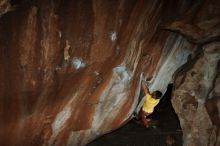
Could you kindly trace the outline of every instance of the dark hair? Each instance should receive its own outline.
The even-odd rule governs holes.
[[[162,97],[162,93],[161,92],[157,90],[158,91],[155,91],[152,93],[152,97],[156,99],[160,99]]]

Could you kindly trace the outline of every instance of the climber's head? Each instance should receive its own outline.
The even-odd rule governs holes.
[[[160,99],[162,97],[162,93],[161,92],[157,90],[158,91],[154,91],[152,94],[152,97],[155,99]]]

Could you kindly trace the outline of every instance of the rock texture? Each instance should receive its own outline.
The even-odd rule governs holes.
[[[183,68],[178,74],[175,81],[175,86],[174,97],[172,101],[180,120],[181,125],[183,132],[184,145],[190,145],[195,146],[199,145],[203,146],[212,145],[220,145],[219,140],[217,143],[217,139],[219,139],[219,129],[220,125],[219,114],[219,110],[217,107],[220,101],[218,92],[220,91],[219,87],[219,83],[217,83],[217,78],[219,75],[219,67],[218,65],[220,57],[220,43],[214,43],[216,42],[205,45],[203,48],[203,52],[197,55],[193,61],[186,64],[187,68]]]
[[[16,7],[12,6],[9,0],[0,0],[0,16],[1,16],[5,14],[10,11],[14,10],[15,8]]]
[[[207,43],[211,41],[218,40],[219,42],[220,38],[220,18],[219,20],[220,12],[219,10],[220,6],[220,1],[213,0],[209,1],[205,0],[206,1],[197,1],[191,4],[193,5],[186,11],[184,15],[183,15],[175,21],[165,27],[168,29],[174,31],[176,31],[182,34],[190,40],[190,41],[195,42],[201,44]]]
[[[204,146],[210,146],[208,145],[216,146],[220,145],[220,114],[219,116],[220,111],[219,107],[220,99],[219,89],[220,51],[220,16],[220,1],[204,1],[204,2],[195,4],[188,12],[184,15],[180,19],[173,22],[167,26],[168,30],[180,32],[184,36],[191,42],[196,44],[198,49],[192,55],[190,60],[176,72],[174,82],[175,89],[174,90],[172,102],[180,120],[180,123],[183,130],[183,137],[184,145],[197,146],[197,145]]]
[[[172,82],[172,76],[175,72],[175,87],[173,102],[175,109],[179,116],[184,133],[185,146],[189,144],[199,145],[203,139],[207,145],[215,145],[218,138],[219,125],[217,125],[219,118],[219,102],[212,101],[219,101],[219,73],[217,68],[219,57],[219,9],[219,1],[208,1],[170,0],[166,1],[158,0],[88,0],[55,0],[49,1],[41,0],[5,1],[1,0],[0,6],[0,63],[0,145],[44,146],[63,145],[75,146],[84,145],[96,138],[121,126],[128,121],[132,114],[136,110],[140,86],[140,73],[144,72],[150,83],[150,90],[160,90],[164,93],[168,84]],[[192,119],[194,128],[187,117],[189,112],[194,114],[196,119]],[[8,12],[2,4],[12,7],[16,6],[14,11]],[[193,77],[188,77],[195,68],[196,83],[193,82]],[[198,123],[201,118],[204,125],[200,130]],[[198,18],[195,26],[190,23],[194,18]],[[192,61],[184,65],[191,55]],[[206,6],[211,7],[207,11]],[[186,68],[183,72],[180,68]],[[179,34],[171,31],[181,32]],[[187,77],[182,80],[182,76]]]

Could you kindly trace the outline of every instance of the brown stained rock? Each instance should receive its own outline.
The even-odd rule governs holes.
[[[66,40],[66,44],[64,50],[64,54],[63,52],[64,56],[64,60],[66,61],[69,61],[70,57],[69,52],[70,47],[71,47],[68,40]]]
[[[220,78],[219,69],[219,65],[218,63],[218,67],[217,69],[218,73],[216,74],[218,74],[213,85],[213,87],[210,93],[206,103],[206,108],[211,120],[213,124],[214,125],[215,125],[217,129],[216,128],[217,138],[217,143],[216,141],[215,145],[220,145],[220,140],[219,142],[220,138]]]
[[[219,125],[213,121],[214,116],[213,115],[213,110],[218,111],[217,109],[209,109],[216,107],[213,105],[210,106],[210,100],[207,99],[211,90],[215,89],[215,86],[219,86],[217,84],[213,84],[218,74],[216,73],[218,63],[220,58],[220,42],[213,42],[203,47],[203,53],[198,56],[194,62],[190,62],[186,64],[187,68],[179,72],[175,78],[177,82],[179,77],[184,76],[180,85],[176,86],[174,90],[172,102],[174,108],[177,113],[180,120],[181,126],[183,130],[183,135],[184,145],[188,146],[189,145],[193,145],[197,146],[198,145],[203,146],[212,145],[214,146],[217,140],[218,134]],[[176,84],[176,82],[173,83]]]
[[[66,145],[77,146],[84,145],[96,138],[121,126],[128,121],[137,106],[140,87],[140,73],[144,72],[151,84],[150,90],[158,89],[165,92],[167,86],[172,80],[173,73],[182,65],[187,62],[188,55],[195,49],[195,45],[190,44],[186,39],[177,34],[162,30],[159,27],[163,20],[171,21],[189,8],[190,0],[171,0],[167,2],[159,0],[129,0],[113,1],[103,0],[91,1],[83,0],[47,1],[43,0],[33,1],[26,1],[20,3],[17,10],[0,17],[0,141],[0,145],[8,146],[15,145],[29,146]],[[200,105],[204,95],[209,93],[208,88],[203,86],[206,82],[211,83],[212,78],[208,77],[201,85],[195,88],[195,94],[191,94],[191,84],[187,84],[181,92],[189,94],[190,96],[184,94],[187,98],[175,102],[177,109],[184,107],[179,105],[185,104],[184,109],[187,114],[179,113],[180,119],[192,115],[205,121],[208,117],[205,107]],[[212,70],[217,60],[210,61],[216,51],[207,46],[203,56],[207,59],[199,59],[195,66],[209,65]],[[198,80],[208,73],[204,68],[197,68],[191,74]],[[197,108],[204,112],[204,118],[197,116]],[[209,131],[216,133],[210,119],[209,121]],[[8,1],[0,1],[0,6],[9,5]],[[183,127],[191,127],[191,123],[186,123]],[[181,81],[179,88],[182,88],[185,79]],[[213,91],[213,95],[217,93],[218,89]],[[204,29],[208,29],[204,23]]]
[[[182,13],[182,18],[178,18],[178,20],[172,22],[168,25],[164,27],[169,30],[176,31],[184,35],[189,40],[198,43],[204,43],[209,42],[215,40],[219,40],[220,34],[220,1],[216,0],[205,0],[201,2],[196,2],[192,4],[190,9],[183,14]]]
[[[15,7],[11,5],[10,0],[0,0],[0,17],[8,12],[15,10]]]

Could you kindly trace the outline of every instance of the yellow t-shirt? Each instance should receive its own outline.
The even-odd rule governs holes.
[[[142,109],[144,112],[151,113],[154,111],[154,107],[159,103],[160,99],[155,99],[149,94],[148,93],[145,97],[144,103]]]

